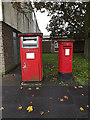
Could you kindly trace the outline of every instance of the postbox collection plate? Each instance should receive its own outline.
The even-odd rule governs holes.
[[[26,59],[35,59],[35,54],[33,53],[26,53]]]
[[[65,55],[70,55],[70,49],[65,49]]]

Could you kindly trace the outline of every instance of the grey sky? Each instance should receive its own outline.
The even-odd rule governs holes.
[[[39,11],[34,13],[36,13],[36,15],[37,21],[40,29],[44,36],[45,35],[49,35],[51,33],[46,30],[46,27],[49,22],[50,18],[51,17],[47,16],[47,12],[43,13],[40,13]]]

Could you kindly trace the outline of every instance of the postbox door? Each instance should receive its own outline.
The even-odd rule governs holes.
[[[72,56],[71,47],[64,47],[64,61],[65,59],[64,64],[66,73],[70,73],[72,70]]]
[[[39,71],[39,58],[38,49],[31,49],[33,50],[24,49],[23,51],[22,66],[22,77],[23,81],[39,81],[39,76],[40,78]]]

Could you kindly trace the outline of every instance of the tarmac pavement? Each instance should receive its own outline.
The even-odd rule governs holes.
[[[27,89],[30,87],[26,86],[22,87],[20,86],[21,76],[19,68],[17,68],[17,70],[3,77],[2,97],[2,105],[4,109],[2,111],[2,118],[88,118],[88,110],[89,108],[87,107],[88,103],[88,87],[78,88],[80,87],[74,88],[74,86],[58,86],[57,84],[53,85],[43,85],[38,89],[37,90],[35,86],[30,88],[32,89],[31,90]],[[28,105],[33,107],[33,111],[29,112],[27,110]],[[22,110],[18,110],[18,106],[19,107],[22,106]],[[81,106],[83,109],[80,110]]]

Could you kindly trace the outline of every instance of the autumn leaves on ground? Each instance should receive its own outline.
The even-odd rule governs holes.
[[[84,53],[74,53],[73,58],[73,63],[72,74],[73,78],[72,81],[74,81],[74,84],[79,85],[88,85],[89,80],[88,77],[88,60],[84,59],[83,54]],[[43,54],[42,57],[43,65],[43,69],[44,79],[46,79],[51,82],[55,82],[57,81],[58,71],[58,54]],[[64,83],[65,82],[61,81],[60,84],[64,85]]]
[[[3,77],[2,104],[2,106],[0,106],[0,111],[2,111],[3,118],[4,117],[12,117],[37,117],[52,117],[68,117],[66,118],[72,117],[74,118],[78,116],[80,118],[84,116],[87,117],[88,115],[88,108],[89,110],[88,99],[88,61],[85,59],[84,58],[82,53],[74,53],[73,60],[73,68],[72,72],[73,78],[72,80],[74,84],[70,85],[58,80],[57,78],[58,76],[58,54],[47,54],[43,53],[42,57],[43,67],[43,73],[44,79],[42,80],[42,84],[39,86],[24,86],[20,85],[21,77],[20,66],[10,73],[4,76]],[[52,86],[53,83],[56,86]],[[49,87],[48,85],[49,83]]]
[[[89,106],[87,100],[87,93],[85,89],[86,88],[82,86],[74,87],[44,87],[46,88],[40,87],[29,87],[23,86],[25,87],[20,86],[22,87],[12,87],[12,89],[16,89],[16,92],[13,93],[9,87],[3,88],[5,94],[6,94],[5,91],[7,91],[8,95],[3,95],[4,99],[3,100],[3,104],[1,108],[0,106],[0,110],[2,110],[4,118],[5,117],[9,116],[9,117],[13,116],[14,117],[18,117],[20,115],[25,117],[27,115],[28,117],[32,117],[33,115],[35,118],[37,114],[39,118],[40,116],[44,117],[48,116],[51,114],[52,116],[58,112],[60,113],[58,113],[59,117],[62,117],[62,112],[59,112],[59,110],[66,111],[68,111],[67,112],[68,114],[64,116],[68,117],[68,115],[69,114],[69,116],[73,116],[73,114],[75,118],[77,113],[78,115],[82,114],[79,117],[83,116],[84,113],[85,117],[87,117],[88,109],[89,111]],[[8,102],[7,102],[10,98],[11,96],[11,104]],[[81,103],[77,103],[79,102],[77,98],[79,98],[80,101],[81,99]],[[72,111],[71,114],[70,113],[71,110]],[[66,106],[67,108],[67,110],[66,110]],[[78,113],[77,111],[78,108]],[[13,101],[13,105],[12,103]],[[74,104],[74,108],[73,106]],[[69,109],[68,107],[70,107]],[[15,114],[14,112],[15,110]],[[57,116],[56,114],[55,116]],[[14,107],[11,107],[12,106]],[[56,109],[53,109],[54,108]],[[29,113],[31,114],[28,114]]]

